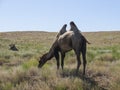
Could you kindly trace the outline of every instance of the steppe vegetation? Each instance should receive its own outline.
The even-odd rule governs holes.
[[[41,56],[48,51],[54,41],[55,37],[58,34],[53,32],[52,33],[48,32],[12,32],[0,33],[0,90],[119,90],[120,88],[120,31],[115,31],[117,32],[89,32],[83,33],[84,35],[88,40],[91,44],[87,46],[87,63],[86,74],[83,78],[82,74],[82,70],[83,66],[81,65],[79,72],[79,75],[75,76],[76,63],[76,59],[75,55],[73,51],[69,52],[65,58],[65,67],[63,71],[61,69],[59,70],[56,69],[56,63],[55,58],[49,61],[40,69],[37,67],[39,58]],[[12,44],[10,43],[14,43],[19,50],[20,51],[13,51],[9,50],[9,44]]]

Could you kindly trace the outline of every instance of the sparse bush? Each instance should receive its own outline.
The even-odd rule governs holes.
[[[111,62],[117,60],[112,56],[114,55],[107,53],[109,54],[105,53],[107,54],[98,55],[95,59],[105,61],[110,61]]]

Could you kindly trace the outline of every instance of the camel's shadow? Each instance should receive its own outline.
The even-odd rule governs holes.
[[[65,68],[67,69],[62,70],[60,73],[61,77],[65,78],[66,77],[82,77],[82,74],[81,73],[83,72],[79,71],[80,72],[76,73],[76,69],[72,69],[72,70]]]
[[[61,72],[60,73],[61,77],[64,78],[69,78],[67,77],[72,78],[77,78],[82,80],[82,84],[83,88],[82,86],[83,90],[107,90],[103,88],[98,86],[98,83],[93,79],[95,78],[90,77],[86,71],[86,75],[84,75],[83,76],[82,71],[79,71],[76,75],[76,69],[71,69],[73,70],[67,69],[65,69]]]

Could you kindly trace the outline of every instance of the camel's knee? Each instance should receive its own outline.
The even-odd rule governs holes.
[[[63,71],[64,66],[65,65],[61,64],[62,69]]]
[[[86,59],[84,62],[83,60],[83,64],[86,65],[87,63]]]
[[[78,59],[77,66],[77,68],[78,70],[81,64],[81,61],[79,60]]]
[[[77,56],[77,61],[79,66],[81,63],[80,56]]]

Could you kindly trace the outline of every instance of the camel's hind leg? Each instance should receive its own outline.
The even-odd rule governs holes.
[[[87,63],[86,58],[86,53],[82,52],[83,62],[83,75],[85,75],[86,63]]]
[[[77,65],[76,74],[78,74],[79,68],[81,64],[80,55],[80,51],[76,50],[78,51],[75,51],[75,52],[77,59]]]
[[[83,75],[85,75],[86,63],[87,65],[86,56],[86,41],[82,47],[82,52],[83,64]]]

